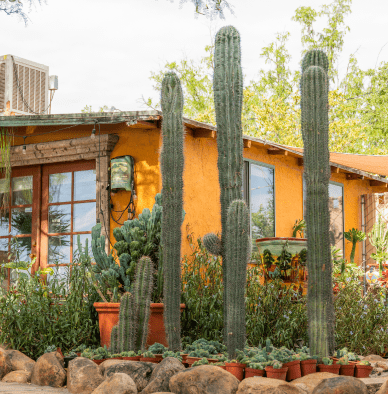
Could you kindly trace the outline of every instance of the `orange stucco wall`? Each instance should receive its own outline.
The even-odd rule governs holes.
[[[188,233],[193,233],[195,239],[209,232],[217,232],[221,230],[220,209],[220,195],[218,183],[217,154],[216,139],[195,138],[189,133],[185,135],[184,198],[184,209],[186,213],[182,228],[182,256],[192,254],[187,237]],[[124,123],[117,125],[101,125],[101,133],[116,133],[120,138],[112,153],[111,158],[129,154],[135,158],[135,185],[137,196],[135,202],[136,216],[146,207],[152,208],[155,194],[162,190],[159,155],[162,143],[160,129],[147,130],[138,128],[128,128]],[[276,236],[291,236],[293,226],[296,220],[303,218],[303,167],[298,166],[296,157],[268,155],[265,148],[253,142],[251,148],[244,148],[244,158],[275,166],[275,220]],[[369,186],[369,180],[347,180],[344,173],[333,173],[331,180],[344,184],[344,200],[345,232],[353,227],[360,229],[361,222],[359,197],[361,194],[386,191],[386,189]],[[29,133],[26,144],[90,136],[93,126],[87,126],[79,126],[62,131],[41,136],[34,136],[51,130],[63,128],[50,126],[26,128],[21,127],[16,131],[21,134]],[[111,196],[115,210],[123,210],[128,203],[130,192],[118,192]],[[345,241],[345,257],[349,258],[351,244]],[[361,261],[361,244],[357,248],[356,261]],[[20,137],[15,137],[14,145],[22,145],[24,140]],[[118,225],[111,220],[111,240],[114,244],[112,231]],[[127,212],[120,221],[127,220]],[[117,214],[113,213],[114,217],[118,218]]]

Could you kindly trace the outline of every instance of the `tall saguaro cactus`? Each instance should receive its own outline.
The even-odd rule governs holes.
[[[227,215],[227,224],[225,248],[225,255],[229,264],[228,271],[229,278],[227,286],[224,290],[229,301],[226,307],[228,316],[227,327],[227,340],[226,344],[228,353],[234,358],[236,354],[236,350],[243,350],[246,338],[245,311],[245,294],[247,265],[250,254],[249,214],[245,201],[241,200],[234,200],[229,207]]]
[[[228,223],[228,210],[234,200],[242,200],[243,141],[241,120],[243,89],[243,80],[241,64],[240,36],[237,30],[232,26],[225,26],[218,31],[215,41],[215,59],[214,78],[213,82],[217,129],[218,169],[219,173],[222,233],[220,241],[214,233],[206,234],[203,239],[204,245],[210,253],[222,256],[223,279],[224,291],[223,297],[224,307],[224,342],[228,344],[228,353],[233,354],[236,349],[242,350],[245,342],[241,340],[242,334],[236,334],[236,330],[240,333],[245,332],[245,324],[240,317],[234,314],[234,309],[238,304],[241,309],[245,294],[238,294],[238,299],[234,298],[232,289],[241,281],[237,280],[245,273],[246,279],[246,266],[250,245],[245,245],[244,259],[238,262],[232,258],[233,254],[225,251],[237,250],[239,246],[236,237],[227,237],[228,231],[237,231],[236,222],[232,220]],[[240,312],[245,314],[245,305]],[[242,288],[245,289],[245,282]],[[243,268],[241,264],[246,264]]]
[[[183,169],[184,165],[183,146],[184,135],[183,130],[183,94],[179,78],[171,72],[165,75],[162,82],[161,97],[161,104],[163,116],[162,130],[163,142],[161,154],[162,190],[162,202],[163,210],[161,235],[164,267],[164,320],[169,349],[178,352],[181,348],[180,302],[181,282],[181,233],[183,202]]]
[[[329,210],[329,194],[328,190],[330,175],[329,154],[328,85],[329,81],[327,73],[328,63],[326,55],[321,51],[308,51],[302,63],[301,90],[301,122],[304,147],[304,177],[307,189],[306,212],[307,245],[308,255],[308,290],[307,295],[308,317],[308,329],[311,354],[319,354],[320,358],[330,356],[334,351],[334,312],[332,282],[332,271],[329,232],[330,219]]]

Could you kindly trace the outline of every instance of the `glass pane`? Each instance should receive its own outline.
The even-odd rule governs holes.
[[[0,266],[7,263],[8,261],[8,239],[0,239]],[[9,269],[7,268],[3,268],[2,270],[1,268],[0,287],[1,287],[5,289],[8,289],[8,279]]]
[[[91,203],[74,204],[74,213],[73,230],[74,232],[83,231],[91,231],[91,229],[96,223],[96,203],[95,202]]]
[[[87,200],[91,200],[96,199],[96,170],[88,170],[86,171],[80,171],[74,172],[74,201]]]
[[[72,174],[71,172],[65,173],[49,174],[49,203],[62,202],[66,202],[71,201]]]
[[[47,282],[50,283],[54,281],[55,280],[58,282],[67,282],[67,279],[69,275],[68,270],[69,272],[69,267],[67,266],[53,266],[55,267],[50,267],[52,268],[54,272],[53,275],[47,275]]]
[[[0,236],[5,236],[9,235],[9,211],[8,209],[3,211],[1,216],[0,219]]]
[[[253,247],[256,247],[255,239],[269,237],[275,236],[274,225],[274,169],[250,163],[250,203],[251,227]]]
[[[22,238],[14,238],[12,241],[11,252],[13,261],[18,262],[24,262],[31,263],[30,253],[31,255],[31,237],[24,237]],[[19,269],[20,270],[12,269],[11,272],[11,283],[15,283],[17,279],[18,273],[27,273],[27,270]],[[28,268],[28,273],[31,274],[31,267]]]
[[[32,207],[28,207],[24,208],[13,208],[11,212],[11,235],[32,234]]]
[[[24,177],[20,177],[12,178],[12,205],[23,205],[32,204],[33,182],[33,176],[26,176]]]
[[[70,232],[71,212],[71,204],[65,204],[67,205],[49,206],[49,233],[61,233]]]
[[[343,231],[343,190],[342,186],[329,183],[329,200],[330,222],[330,244],[339,248],[343,250],[344,246]]]
[[[86,244],[86,238],[88,241],[88,249],[89,255],[93,261],[93,256],[91,248],[91,234],[80,234],[78,235],[74,235],[73,238],[73,255],[75,255],[78,250],[78,242],[77,240],[79,235],[82,249],[82,251],[84,251]]]
[[[66,236],[49,236],[48,253],[48,264],[54,264],[58,261],[58,264],[70,264],[70,236],[68,235]]]

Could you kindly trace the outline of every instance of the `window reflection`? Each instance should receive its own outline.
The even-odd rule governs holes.
[[[50,236],[48,244],[48,264],[56,264],[54,263],[62,264],[66,264],[70,263],[70,236]]]
[[[64,202],[72,201],[71,199],[72,175],[72,172],[66,173],[49,174],[49,203]]]
[[[49,207],[49,233],[63,233],[70,232],[71,212],[71,207],[70,203],[65,205],[57,205]]]
[[[88,170],[86,171],[80,171],[74,172],[74,201],[87,200],[92,200],[96,198],[96,170]]]
[[[329,186],[329,200],[330,222],[330,243],[343,251],[344,244],[343,231],[343,190],[342,186],[330,183]]]
[[[91,203],[74,204],[74,212],[73,231],[90,231],[93,226],[95,225],[96,221],[96,203],[94,202]]]
[[[12,178],[12,205],[27,205],[32,204],[33,192],[33,176],[26,176],[24,177],[18,177]]]
[[[25,208],[13,208],[11,212],[11,234],[13,235],[32,234],[32,207],[27,207]]]

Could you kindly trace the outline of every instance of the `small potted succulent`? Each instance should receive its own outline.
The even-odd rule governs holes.
[[[316,356],[311,356],[307,353],[302,352],[304,353],[300,353],[300,357],[301,375],[304,376],[316,372],[317,362],[318,357]]]
[[[369,377],[370,374],[373,369],[373,368],[370,364],[370,362],[366,360],[362,360],[357,364],[355,366],[355,372],[354,376],[358,378],[365,378]]]
[[[69,362],[77,357],[77,355],[74,351],[70,351],[70,352],[64,354],[64,368],[68,368],[68,366]]]
[[[360,361],[359,356],[352,352],[348,352],[347,355],[349,360],[349,364],[357,364],[358,361]]]
[[[110,357],[110,354],[107,349],[106,345],[103,346],[105,347],[98,347],[93,353],[92,359],[95,363],[99,365],[100,364],[107,359],[111,358]]]
[[[156,342],[150,346],[149,345],[148,351],[152,352],[154,356],[155,357],[156,357],[158,362],[162,361],[163,359],[163,353],[167,351],[169,349],[162,344]]]
[[[286,349],[284,350],[283,351],[283,357],[282,359],[283,367],[288,367],[287,375],[285,380],[289,381],[297,379],[301,377],[301,367],[300,356],[296,354],[295,354],[290,350]]]
[[[120,355],[121,356],[123,360],[136,361],[140,361],[141,355],[141,351],[140,351],[137,353],[133,351],[123,351],[125,352],[121,352]]]
[[[249,364],[248,362],[248,367],[245,368],[245,378],[253,377],[255,376],[264,377],[265,375],[265,367],[262,363],[254,362],[250,362]]]
[[[82,344],[80,345],[74,349],[73,350],[77,355],[79,358],[81,355],[81,353],[88,347],[84,344]]]
[[[349,376],[354,376],[355,366],[355,364],[349,364],[349,360],[347,355],[342,356],[337,362],[340,366],[340,375]]]
[[[158,360],[151,351],[147,351],[143,353],[141,359],[140,357],[140,361],[145,362],[159,363],[158,362]]]
[[[213,365],[217,366],[225,370],[226,370],[225,362],[222,362],[220,361],[213,364]]]
[[[265,368],[266,374],[268,378],[283,380],[284,380],[285,382],[287,373],[288,367],[283,367],[282,363],[278,360],[274,360],[271,365],[266,366]]]
[[[182,358],[180,352],[166,351],[162,354],[162,359],[169,357],[173,357],[178,359],[178,360],[182,362]]]
[[[192,365],[192,367],[198,366],[201,365],[209,365],[209,362],[207,358],[204,357],[199,360],[195,361]]]
[[[232,374],[238,379],[241,381],[242,379],[243,381],[244,373],[244,366],[240,363],[239,363],[237,359],[235,359],[229,360],[229,359],[225,361],[225,369]]]
[[[334,364],[332,359],[328,357],[323,357],[322,360],[323,364],[319,364],[317,365],[319,372],[327,372],[335,374],[339,374],[340,369],[340,365],[338,364]]]
[[[122,354],[111,354],[109,358],[112,359],[116,359],[121,360],[123,359],[121,355]]]
[[[208,351],[204,349],[197,348],[196,350],[190,352],[187,357],[186,359],[186,363],[190,366],[196,361],[204,357],[206,358],[210,358],[210,355]]]
[[[48,346],[47,346],[44,352],[44,353],[48,353],[55,352],[57,351],[57,347],[54,345],[50,345]]]

